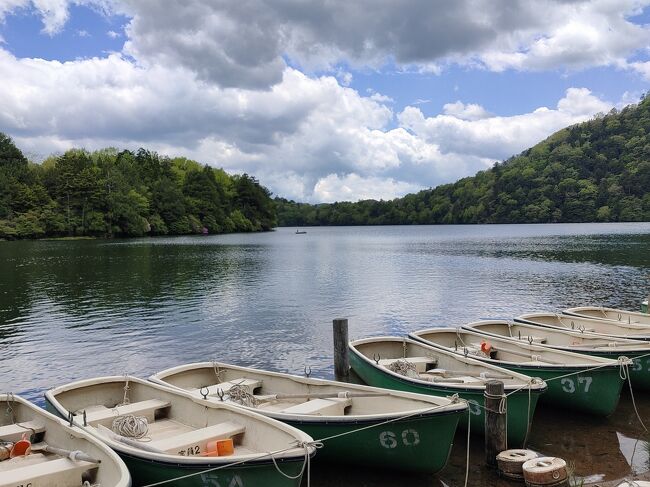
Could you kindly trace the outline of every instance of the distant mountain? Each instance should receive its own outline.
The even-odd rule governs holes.
[[[486,223],[604,222],[627,221],[650,221],[650,96],[646,96],[637,104],[596,117],[589,121],[562,129],[528,150],[471,177],[389,201],[371,200],[313,205],[276,198],[279,226]]]

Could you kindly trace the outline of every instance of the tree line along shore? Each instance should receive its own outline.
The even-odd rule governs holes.
[[[147,235],[176,235],[263,231],[279,226],[510,223],[650,221],[650,97],[643,96],[639,103],[560,130],[535,146],[474,176],[392,200],[308,204],[272,197],[271,192],[250,175],[233,175],[182,157],[164,157],[142,148],[135,152],[108,148],[92,152],[76,149],[46,159],[40,164],[29,162],[8,136],[0,132],[0,238],[11,239],[54,237],[137,237]]]
[[[644,96],[638,104],[597,116],[592,120],[565,128],[524,152],[471,177],[389,201],[372,200],[313,205],[277,198],[278,222],[282,226],[439,224],[589,222],[650,221],[650,97]]]

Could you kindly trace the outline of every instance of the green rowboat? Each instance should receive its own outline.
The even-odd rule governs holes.
[[[589,318],[601,320],[612,321],[616,323],[645,325],[650,327],[650,317],[647,313],[642,313],[611,308],[599,307],[575,307],[563,311],[564,314],[583,318]]]
[[[376,337],[349,342],[351,367],[365,382],[373,386],[436,396],[449,396],[457,394],[468,402],[472,432],[482,434],[484,430],[484,401],[485,383],[489,380],[496,379],[504,381],[507,397],[507,417],[508,443],[510,447],[519,447],[525,443],[539,395],[547,388],[543,381],[529,378],[520,374],[428,346],[408,338],[394,337]]]
[[[650,341],[650,326],[641,324],[616,322],[609,320],[596,319],[545,312],[532,313],[525,314],[515,318],[515,322],[525,323],[549,327],[564,329],[581,332],[587,334],[595,334],[605,339],[614,338],[634,339],[639,340]]]
[[[648,313],[649,311],[648,305],[648,301],[646,298],[646,300],[642,302],[641,307],[641,312],[644,313]]]
[[[612,338],[605,339],[601,336],[564,329],[545,327],[530,324],[493,320],[473,322],[461,328],[475,331],[484,334],[526,343],[532,343],[553,349],[584,354],[614,360],[624,357],[631,359],[634,363],[628,369],[633,387],[645,390],[650,390],[650,343],[639,340]]]
[[[63,417],[73,414],[74,423],[115,450],[128,466],[135,486],[162,482],[175,487],[245,486],[258,485],[277,487],[299,487],[303,469],[315,451],[311,438],[303,432],[282,423],[225,403],[217,403],[192,397],[179,391],[129,376],[115,376],[80,381],[53,389],[46,393],[47,406]],[[144,437],[140,438],[133,434],[133,428],[119,428],[115,421],[130,415],[146,418]],[[231,447],[232,451],[224,455],[218,454],[217,440],[225,441],[226,451]]]
[[[278,373],[214,362],[205,362],[184,365],[165,370],[150,377],[152,381],[188,392],[196,397],[206,396],[211,401],[226,401],[298,428],[317,440],[331,438],[323,441],[324,447],[319,451],[317,460],[418,472],[434,473],[443,468],[447,461],[459,419],[466,418],[467,406],[464,401],[387,390],[364,386]],[[239,386],[231,397],[230,392],[233,386]],[[249,395],[241,396],[242,386]]]
[[[540,400],[564,409],[570,409],[602,416],[608,416],[614,412],[618,403],[623,383],[619,363],[613,360],[546,348],[539,345],[484,335],[475,331],[447,328],[433,328],[412,333],[410,336],[432,346],[460,355],[466,354],[481,361],[532,377],[539,377],[548,383],[548,390]],[[625,358],[625,363],[631,365],[631,361]]]

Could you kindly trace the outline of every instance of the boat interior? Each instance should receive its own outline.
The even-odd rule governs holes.
[[[399,338],[390,339],[362,340],[354,346],[357,351],[380,366],[398,374],[415,379],[447,386],[483,387],[487,381],[497,379],[503,381],[506,389],[520,387],[527,383],[528,379],[518,374],[510,373],[501,368],[478,362],[470,357],[466,358],[453,353],[435,349],[416,343],[411,340],[403,340]]]
[[[614,349],[618,351],[633,350],[650,350],[650,343],[607,337],[607,338],[584,334],[577,332],[566,331],[519,323],[512,323],[504,321],[486,321],[472,323],[467,326],[473,330],[519,340],[525,343],[546,345],[556,347],[564,347],[582,351],[608,351]]]
[[[604,334],[618,336],[630,336],[632,339],[634,336],[645,337],[650,337],[650,326],[647,325],[622,323],[573,316],[563,315],[552,313],[535,313],[533,314],[526,314],[516,318],[515,321],[528,322],[545,326],[553,326],[581,332]]]
[[[595,307],[579,307],[566,310],[567,313],[597,319],[603,319],[630,324],[635,324],[650,325],[650,315],[643,313],[619,310],[611,308]]]
[[[600,359],[584,355],[580,355],[539,346],[542,336],[534,336],[538,343],[517,342],[507,339],[488,337],[475,332],[452,329],[436,329],[436,330],[417,332],[417,336],[424,340],[446,348],[457,353],[466,353],[471,356],[490,359],[497,362],[505,362],[523,365],[552,367],[557,366],[586,365],[592,364]]]
[[[283,415],[356,417],[370,415],[400,414],[407,410],[427,409],[444,401],[440,398],[418,399],[386,391],[378,392],[368,388],[351,385],[343,387],[326,382],[297,376],[293,377],[223,364],[202,363],[190,368],[180,367],[178,371],[171,370],[166,373],[157,374],[157,379],[174,386],[185,390],[198,397],[206,396],[214,400],[232,401],[254,408],[259,411]]]
[[[236,455],[250,455],[283,449],[296,440],[292,433],[230,406],[212,407],[141,380],[98,380],[99,382],[54,393],[54,398],[62,406],[75,414],[77,423],[83,423],[108,439],[126,444],[152,453],[196,457],[214,457]],[[133,416],[146,419],[145,433],[140,439],[115,423],[115,419]]]
[[[36,407],[32,407],[8,395],[0,396],[0,487],[30,486],[81,487],[85,485],[116,485],[120,478],[120,472],[108,468],[100,469],[101,460],[106,461],[108,457],[102,454],[99,448],[83,438],[75,437],[73,430],[68,428],[55,419],[38,413]],[[66,454],[74,451],[82,451],[86,456],[84,460],[78,458],[74,461]]]

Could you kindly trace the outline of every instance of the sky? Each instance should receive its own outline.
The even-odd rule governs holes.
[[[10,135],[21,150],[36,161],[71,148],[150,149],[169,156],[183,156],[235,173],[251,173],[278,196],[311,203],[373,198],[390,199],[469,176],[530,147],[561,128],[636,102],[650,87],[650,0],[237,0],[0,0],[0,131]]]

